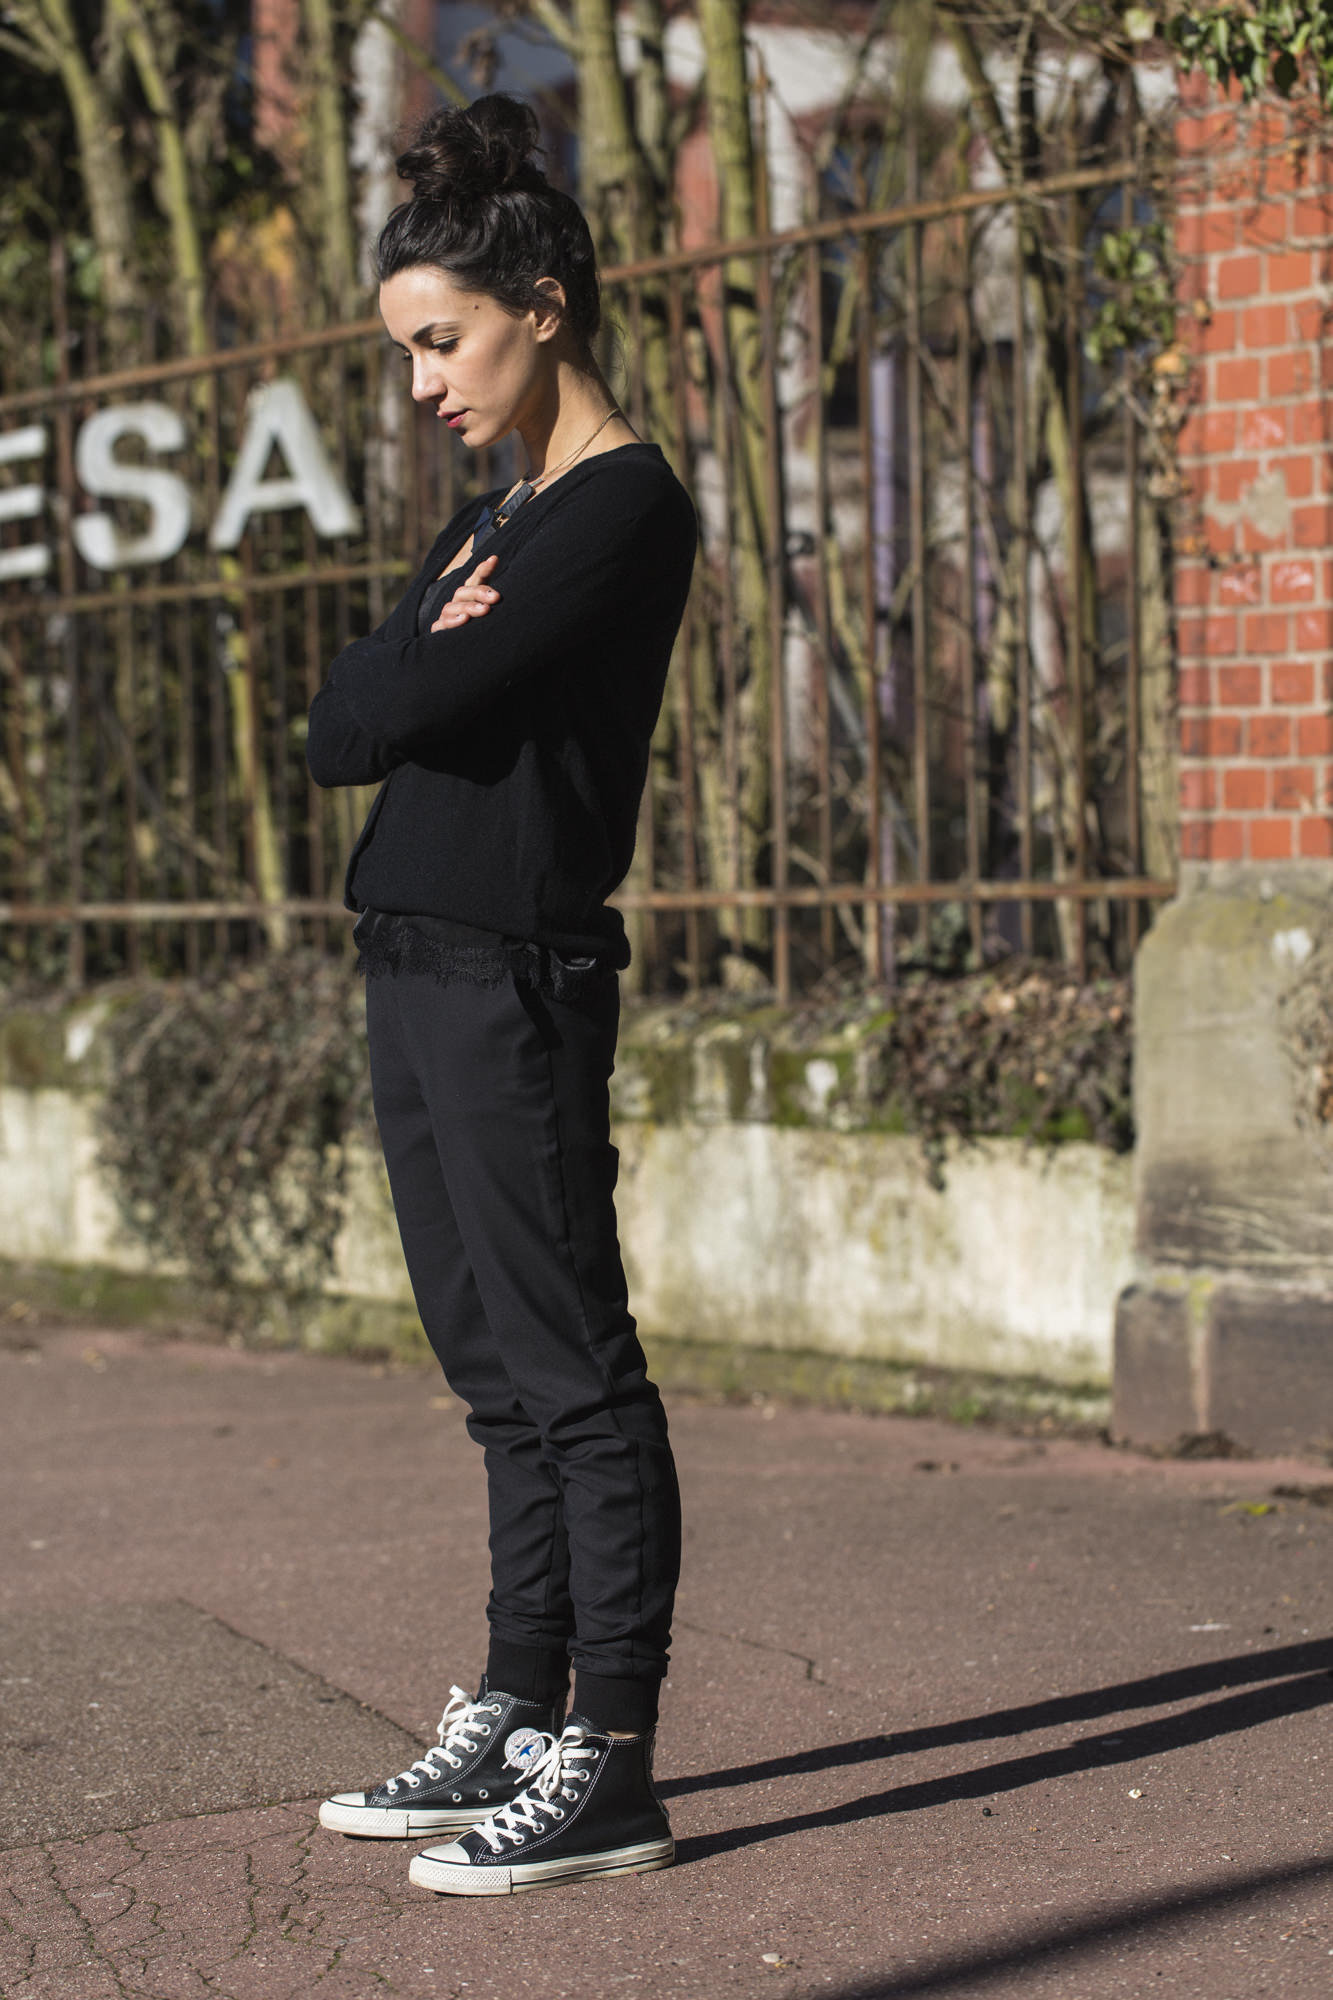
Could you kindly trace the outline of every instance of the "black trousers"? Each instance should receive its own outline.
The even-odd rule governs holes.
[[[490,1685],[547,1700],[563,1694],[573,1658],[576,1709],[606,1729],[650,1728],[666,1663],[680,1552],[679,1497],[665,1419],[630,1313],[613,1206],[619,1156],[610,1141],[608,1089],[620,1012],[616,976],[599,976],[576,1001],[555,1001],[518,977],[486,987],[399,971],[367,979],[367,1007],[374,1102],[406,1261],[422,1323],[451,1388],[469,1408],[468,1431],[484,1448],[490,1500]]]

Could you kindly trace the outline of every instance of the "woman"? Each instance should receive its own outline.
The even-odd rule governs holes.
[[[405,1838],[438,1830],[472,1830],[413,1859],[411,1880],[444,1893],[495,1894],[571,1878],[668,1866],[671,1831],[651,1784],[652,1741],[679,1560],[679,1501],[665,1421],[629,1312],[615,1225],[608,1097],[627,944],[622,920],[605,902],[629,867],[650,742],[698,543],[695,510],[658,449],[637,439],[590,354],[601,311],[593,246],[582,212],[532,164],[537,120],[516,100],[496,96],[434,114],[397,165],[414,196],[391,214],[377,245],[381,316],[411,368],[412,393],[475,450],[517,433],[528,465],[522,481],[463,507],[442,531],[410,589],[379,631],[340,652],[311,710],[307,757],[323,786],[384,781],[351,858],[346,886],[365,972],[374,1102],[406,1259],[423,1325],[487,1461],[492,1565],[488,1662],[475,1699],[454,1687],[434,1749],[371,1792],[338,1794],[321,1808],[322,1824],[350,1834]],[[572,1659],[574,1708],[564,1721]]]

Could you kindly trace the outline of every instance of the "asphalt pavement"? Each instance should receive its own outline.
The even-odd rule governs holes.
[[[671,1404],[686,1510],[686,1562],[656,1765],[680,1849],[673,1870],[495,1900],[454,1902],[408,1885],[409,1848],[324,1834],[314,1820],[319,1797],[389,1776],[429,1742],[452,1683],[473,1684],[484,1657],[485,1523],[481,1469],[458,1408],[432,1373],[16,1319],[4,1322],[0,1362],[0,1683],[3,1687],[0,1993],[8,2000],[336,2000],[698,1996],[698,2000],[909,2000],[909,1996],[1216,2000],[1333,1995],[1333,1848],[1329,1740],[1333,1709],[1333,1470],[1308,1463],[1152,1460],[1092,1442],[763,1405]]]

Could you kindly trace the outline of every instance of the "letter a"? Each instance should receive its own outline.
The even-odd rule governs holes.
[[[246,428],[241,447],[208,542],[218,552],[236,548],[252,513],[304,507],[318,535],[329,537],[356,534],[360,518],[328,457],[300,388],[294,380],[282,379],[256,388],[250,395]],[[290,469],[289,477],[266,480],[263,473],[276,444]]]

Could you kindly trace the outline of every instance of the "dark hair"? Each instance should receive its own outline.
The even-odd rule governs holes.
[[[506,94],[491,94],[465,108],[440,107],[427,118],[396,162],[397,173],[413,187],[412,197],[392,211],[376,242],[376,270],[381,283],[401,270],[434,264],[468,290],[488,294],[517,315],[549,307],[550,299],[536,284],[542,277],[556,278],[565,289],[564,321],[587,342],[600,326],[600,288],[591,233],[578,202],[552,186],[530,156],[538,149],[539,125],[531,108]]]

